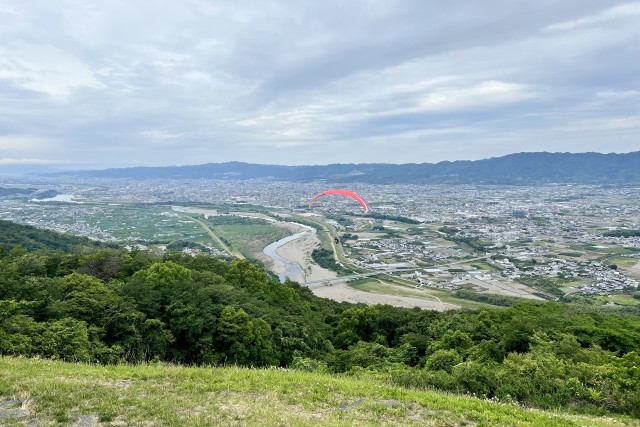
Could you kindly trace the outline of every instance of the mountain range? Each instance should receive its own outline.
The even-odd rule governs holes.
[[[556,153],[540,152],[518,153],[505,156],[473,161],[445,161],[437,163],[405,164],[340,164],[293,166],[254,164],[238,162],[215,163],[187,166],[138,167],[83,171],[60,172],[53,175],[133,179],[267,179],[289,181],[304,181],[321,180],[338,183],[359,182],[385,184],[435,184],[439,183],[516,184],[563,183],[588,184],[623,184],[640,183],[640,151],[622,154],[584,153]]]

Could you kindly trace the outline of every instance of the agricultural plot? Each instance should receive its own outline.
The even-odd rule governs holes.
[[[434,298],[424,291],[402,286],[394,285],[379,279],[362,279],[360,280],[352,281],[347,284],[351,287],[362,291],[382,294],[400,296],[406,296],[419,298],[423,298],[431,300]]]
[[[168,207],[160,206],[105,204],[87,204],[72,205],[48,204],[21,204],[19,222],[35,226],[92,238],[104,241],[110,241],[126,244],[158,245],[162,246],[177,242],[188,242],[205,245],[213,243],[211,239],[198,225],[179,216]]]
[[[264,260],[265,256],[263,255],[262,251],[266,246],[293,233],[285,228],[263,219],[244,217],[229,215],[221,215],[207,218],[204,222],[212,228],[220,237],[225,243],[236,249],[246,257],[255,259]]]
[[[186,241],[204,244],[211,243],[211,240],[202,229],[192,222],[185,219],[165,207],[149,207],[119,206],[106,210],[104,215],[100,217],[88,217],[84,220],[89,224],[107,231],[119,241],[128,242],[135,242],[155,244],[167,244],[178,241]]]

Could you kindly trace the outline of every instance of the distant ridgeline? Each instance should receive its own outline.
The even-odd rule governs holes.
[[[543,183],[610,184],[640,183],[640,151],[624,154],[578,153],[521,153],[475,161],[446,161],[434,164],[339,164],[308,166],[261,165],[236,162],[173,167],[141,167],[57,173],[56,175],[86,176],[112,178],[147,179],[269,179],[291,181],[324,180],[339,183],[360,182],[385,184],[422,183],[534,184]]]

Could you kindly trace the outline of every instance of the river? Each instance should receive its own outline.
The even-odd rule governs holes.
[[[290,223],[305,228],[305,231],[293,234],[270,244],[263,249],[263,253],[272,259],[274,263],[279,264],[284,266],[284,273],[277,275],[282,283],[288,278],[288,279],[302,283],[304,281],[305,273],[303,267],[296,262],[283,257],[277,253],[277,249],[288,243],[301,238],[316,234],[316,229],[308,226],[297,223]]]

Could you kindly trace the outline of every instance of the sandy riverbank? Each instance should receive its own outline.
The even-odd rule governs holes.
[[[340,302],[363,303],[368,305],[383,304],[409,308],[418,307],[424,309],[442,311],[461,308],[456,305],[428,299],[372,293],[363,291],[349,287],[346,283],[338,283],[330,286],[322,284],[315,284],[310,288],[315,295]],[[304,271],[303,275],[293,280],[301,283],[335,279],[337,275],[335,272],[322,268],[313,262],[311,258],[312,251],[320,246],[321,242],[316,234],[311,234],[288,243],[277,249],[275,253],[286,259],[298,263]],[[284,274],[284,266],[280,263],[275,263],[271,269],[277,274]],[[291,232],[298,232],[302,229],[289,222]]]
[[[362,303],[369,305],[382,304],[386,304],[398,307],[412,308],[417,307],[429,310],[443,311],[462,308],[460,306],[435,300],[431,300],[420,298],[382,294],[367,292],[352,288],[345,283],[340,283],[331,285],[315,285],[312,290],[315,295],[321,297],[334,300],[339,302]]]
[[[301,277],[294,279],[301,284],[309,281],[326,280],[337,277],[336,273],[332,271],[323,268],[314,263],[311,258],[312,251],[320,246],[320,240],[316,234],[313,234],[297,239],[282,246],[276,250],[277,254],[286,259],[295,262],[300,265],[304,273]],[[282,274],[284,271],[284,266],[278,263],[272,269],[277,274]]]

